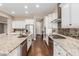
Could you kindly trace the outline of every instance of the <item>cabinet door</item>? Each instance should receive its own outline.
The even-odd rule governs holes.
[[[54,43],[54,56],[63,56],[62,51],[59,45],[55,42]]]
[[[58,54],[57,45],[55,41],[54,44],[54,49],[53,47],[54,52],[54,56],[58,56]]]
[[[21,54],[21,47],[19,45],[18,47],[8,54],[8,56],[20,56]]]
[[[62,18],[61,19],[62,21],[62,28],[69,28],[70,26],[69,27],[70,21],[70,5],[68,4],[66,4],[61,7],[62,13],[61,11],[62,16],[61,14]]]
[[[54,56],[70,56],[70,54],[64,50],[61,46],[58,46],[60,45],[55,42],[54,43]]]
[[[27,41],[25,40],[21,45],[21,53],[22,51],[21,55],[23,56],[26,56],[27,54]]]
[[[30,35],[27,39],[27,49],[28,51],[32,43],[33,37],[33,35]]]
[[[7,23],[7,18],[2,16],[0,16],[0,23]]]
[[[73,28],[78,28],[79,26],[79,6],[78,8],[79,4],[79,3],[72,3],[71,6],[71,14],[72,24]]]

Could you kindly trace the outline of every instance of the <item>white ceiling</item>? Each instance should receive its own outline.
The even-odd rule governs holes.
[[[54,8],[56,7],[56,3],[3,3],[1,7],[0,5],[0,10],[6,11],[8,14],[15,16],[20,16],[31,17],[29,18],[36,16],[40,17],[39,16],[41,17],[44,16],[48,15],[48,14],[53,12]],[[36,8],[36,4],[37,4],[41,7],[37,8]],[[26,4],[28,7],[26,10],[24,7]],[[25,10],[26,11],[30,12],[27,14],[25,14]],[[12,11],[16,12],[14,13],[16,14],[11,14]]]

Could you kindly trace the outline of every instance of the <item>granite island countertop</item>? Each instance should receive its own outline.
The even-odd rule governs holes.
[[[66,36],[60,34],[54,33],[55,34],[65,37],[67,39],[54,39],[52,36],[52,34],[48,36],[51,38],[53,38],[51,39],[58,43],[58,45],[59,45],[67,52],[71,55],[74,56],[79,56],[79,39],[77,39]]]
[[[31,35],[30,33],[27,37],[18,38],[19,35],[17,34],[12,34],[8,35],[4,34],[0,34],[0,55],[7,55],[8,54],[16,48],[24,41]]]

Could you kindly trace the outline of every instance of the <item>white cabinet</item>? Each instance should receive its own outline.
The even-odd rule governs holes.
[[[16,48],[10,52],[7,56],[26,56],[27,54],[27,41],[26,40],[24,41]]]
[[[27,39],[27,49],[28,51],[32,43],[33,37],[33,35],[30,35]]]
[[[72,22],[71,20],[72,24],[72,27],[77,28],[79,28],[79,3],[72,3],[71,6],[71,18]]]
[[[0,16],[0,23],[7,23],[7,18],[2,16]]]
[[[19,21],[21,20],[17,21],[12,21],[12,28],[17,28],[21,29],[25,28],[25,21]]]
[[[62,23],[62,28],[69,28],[70,26],[70,5],[68,4],[66,4],[62,6],[61,9],[62,14],[61,16],[62,18],[61,17]]]
[[[62,6],[61,5],[62,16],[61,14],[62,18],[61,16],[62,24],[62,28],[78,28],[79,26],[79,6],[78,8],[79,4],[79,3],[74,3],[70,4],[61,4]]]
[[[20,56],[21,54],[21,47],[19,45],[18,47],[8,54],[8,56]]]
[[[58,43],[54,42],[54,56],[70,56],[70,54],[65,51],[62,47],[60,47]]]

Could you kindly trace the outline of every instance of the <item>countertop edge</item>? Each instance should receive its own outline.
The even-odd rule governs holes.
[[[58,44],[59,44],[60,47],[62,48],[68,53],[72,56],[74,56],[70,51],[69,53],[67,49],[66,51],[66,48],[62,47],[64,46],[61,46],[59,42],[58,42],[50,36],[53,34],[51,34],[47,37],[49,37]],[[67,39],[68,38],[77,40],[77,39],[67,36],[61,34],[55,33],[53,33],[64,37]]]
[[[1,56],[6,56],[10,53],[15,49],[24,41],[30,36],[33,34],[29,34],[27,37],[23,38],[22,37],[23,41],[19,43],[16,47],[13,47],[13,49],[9,51],[3,52],[5,53],[0,53]],[[19,38],[18,37],[18,39],[19,39]],[[21,39],[21,38],[20,37],[20,39]]]

